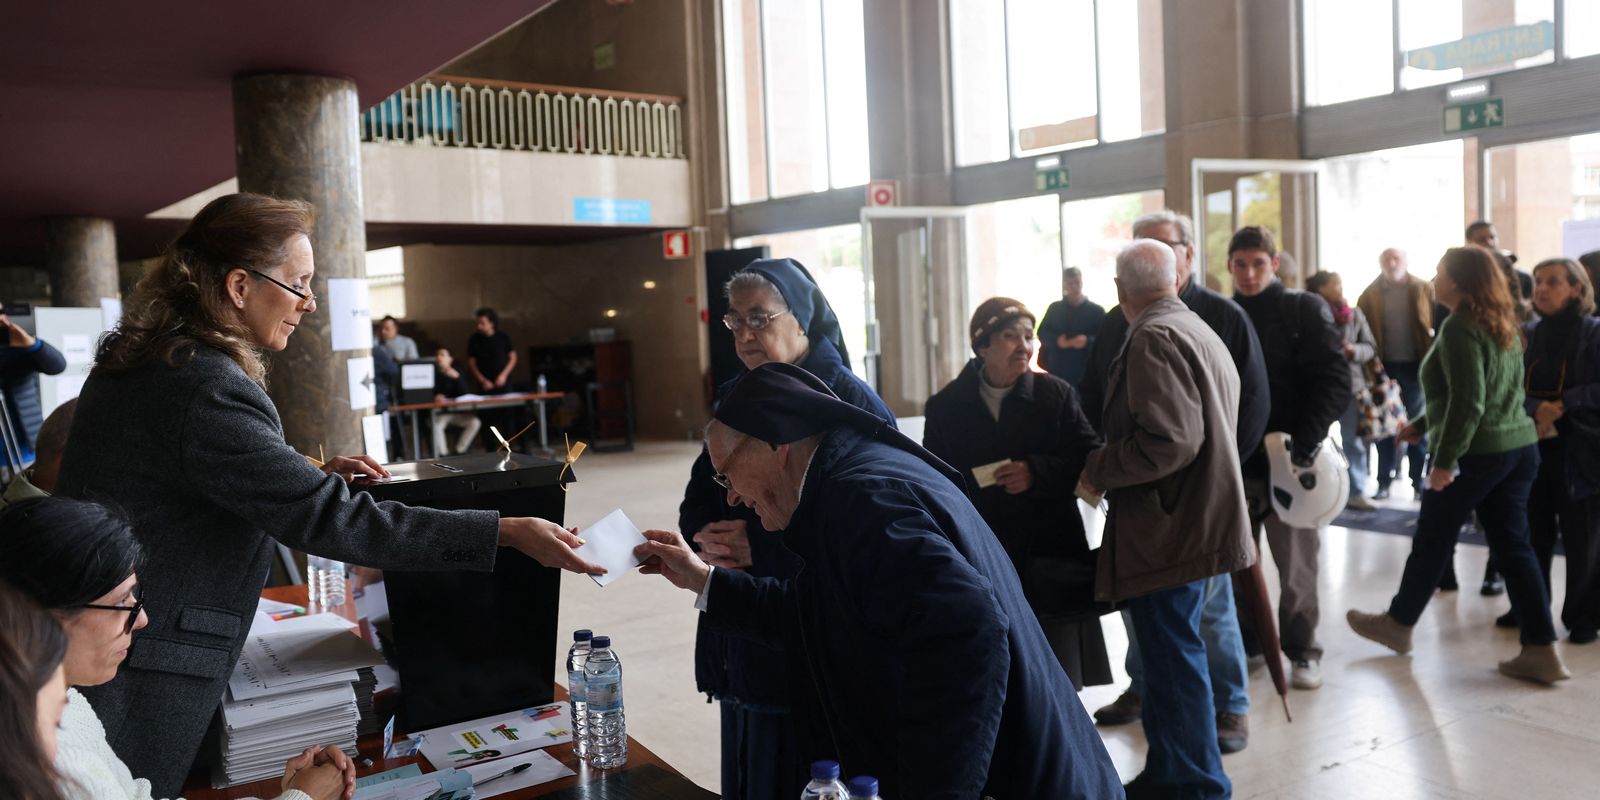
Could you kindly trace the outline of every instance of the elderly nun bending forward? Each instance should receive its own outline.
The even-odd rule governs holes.
[[[282,351],[304,317],[317,309],[309,204],[241,192],[206,204],[136,288],[120,326],[101,341],[96,364],[83,389],[61,468],[58,494],[117,506],[126,513],[148,558],[139,575],[149,625],[128,651],[126,667],[110,682],[84,690],[118,756],[138,775],[148,778],[155,796],[177,796],[219,703],[248,632],[277,540],[310,553],[366,566],[410,570],[491,570],[500,546],[511,546],[544,564],[593,573],[604,572],[572,552],[578,538],[554,523],[536,518],[501,518],[493,511],[443,511],[375,501],[367,493],[351,493],[349,478],[388,474],[368,457],[332,457],[321,470],[286,444],[277,411],[266,391],[264,350]],[[293,372],[274,379],[294,386]]]
[[[720,701],[723,797],[761,800],[792,795],[805,785],[810,755],[798,751],[789,691],[784,675],[785,654],[759,643],[720,634],[701,624],[697,633],[695,670],[698,689]],[[894,417],[873,390],[852,373],[837,318],[816,283],[799,263],[790,259],[758,260],[733,276],[725,287],[730,310],[722,320],[730,332],[744,369],[719,390],[723,398],[751,371],[767,363],[798,364],[822,380],[837,397],[893,424]],[[680,529],[709,563],[761,577],[788,578],[798,572],[799,564],[751,509],[729,503],[726,490],[716,482],[709,456],[704,452],[695,462],[680,510]]]
[[[928,401],[924,445],[963,475],[976,507],[1001,541],[1021,577],[1024,593],[1075,688],[1111,683],[1112,677],[1100,622],[1089,612],[1089,586],[1094,572],[1095,554],[1089,550],[1073,490],[1088,453],[1102,443],[1081,408],[1076,391],[1064,379],[1029,369],[1036,349],[1033,315],[1021,302],[1000,296],[980,303],[969,325],[975,355],[957,377]],[[1003,462],[990,476],[978,481],[980,468]]]

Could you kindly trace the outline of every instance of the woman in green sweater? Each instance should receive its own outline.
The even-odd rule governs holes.
[[[1412,631],[1447,566],[1462,524],[1475,509],[1487,535],[1491,555],[1503,575],[1522,622],[1520,655],[1498,666],[1505,675],[1549,684],[1571,677],[1558,653],[1548,597],[1529,537],[1526,507],[1539,462],[1535,426],[1524,410],[1522,350],[1512,298],[1491,254],[1481,247],[1469,246],[1448,250],[1440,262],[1434,284],[1438,301],[1452,310],[1421,365],[1420,376],[1425,398],[1425,414],[1401,431],[1402,440],[1415,443],[1425,432],[1432,461],[1411,554],[1406,563],[1399,589],[1386,613],[1347,612],[1347,620],[1356,633],[1405,654],[1412,649]]]

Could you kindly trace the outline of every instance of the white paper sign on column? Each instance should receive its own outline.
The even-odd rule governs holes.
[[[376,402],[374,360],[371,356],[351,357],[347,362],[350,404],[351,409],[361,409],[375,406]]]
[[[93,360],[91,337],[86,334],[66,334],[62,336],[61,352],[68,365],[77,365],[90,364]]]
[[[123,313],[123,306],[121,298],[101,298],[100,303],[105,331],[111,331],[118,325]]]
[[[369,288],[366,279],[329,279],[327,304],[331,328],[332,350],[339,351],[369,348],[373,345]]]
[[[381,464],[388,463],[388,450],[385,433],[385,414],[365,415],[362,419],[363,438],[366,454],[372,457]]]

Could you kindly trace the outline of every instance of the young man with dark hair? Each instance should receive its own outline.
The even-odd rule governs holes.
[[[1287,433],[1291,438],[1291,458],[1298,464],[1309,464],[1326,437],[1331,424],[1339,418],[1352,396],[1350,376],[1342,351],[1342,340],[1327,304],[1315,295],[1286,288],[1275,276],[1281,264],[1277,245],[1271,232],[1257,225],[1237,230],[1229,245],[1228,268],[1235,285],[1234,300],[1248,313],[1263,349],[1271,401],[1267,430]],[[1320,530],[1291,527],[1276,516],[1271,503],[1269,466],[1263,449],[1246,461],[1243,469],[1253,525],[1258,542],[1263,526],[1280,575],[1279,625],[1283,651],[1292,661],[1292,685],[1302,690],[1321,687],[1320,660],[1323,651],[1316,637],[1319,612],[1317,589]],[[1247,648],[1260,646],[1251,617],[1240,615]]]

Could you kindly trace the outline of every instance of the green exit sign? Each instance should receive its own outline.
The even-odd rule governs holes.
[[[1491,98],[1481,101],[1450,106],[1444,108],[1444,122],[1443,129],[1445,133],[1452,133],[1504,126],[1503,100],[1499,98]]]
[[[1069,171],[1065,166],[1035,171],[1035,190],[1040,192],[1064,190],[1068,188],[1069,182]]]

